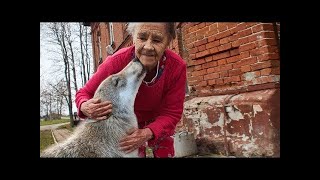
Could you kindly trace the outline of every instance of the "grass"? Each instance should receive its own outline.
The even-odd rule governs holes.
[[[46,148],[51,145],[54,144],[54,140],[51,133],[51,130],[43,130],[45,131],[40,131],[40,152],[41,152]]]
[[[70,122],[70,119],[60,119],[58,120],[54,120],[40,121],[40,126],[46,125],[57,124],[61,123]]]

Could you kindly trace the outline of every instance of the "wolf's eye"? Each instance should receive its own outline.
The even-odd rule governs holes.
[[[113,76],[112,79],[112,83],[115,87],[118,86],[120,78],[117,76]]]

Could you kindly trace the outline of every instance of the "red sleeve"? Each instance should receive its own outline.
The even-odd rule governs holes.
[[[89,79],[85,85],[76,92],[76,95],[75,100],[78,112],[78,116],[81,118],[85,118],[86,116],[81,112],[80,108],[82,103],[92,98],[93,97],[96,90],[102,81],[109,76],[109,75],[114,74],[114,70],[112,61],[113,57],[112,56],[108,56],[104,62],[99,66],[95,74]]]
[[[163,137],[163,138],[169,136],[173,135],[176,125],[180,120],[182,116],[183,111],[183,107],[185,95],[186,79],[186,64],[183,64],[182,69],[179,69],[175,72],[178,74],[175,79],[174,78],[172,82],[168,92],[166,94],[160,111],[160,115],[155,119],[155,121],[146,126],[146,127],[150,128],[154,135],[154,139],[155,141],[160,138]]]

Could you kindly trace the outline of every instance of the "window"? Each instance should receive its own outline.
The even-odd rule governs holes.
[[[114,41],[114,37],[113,28],[113,23],[109,23],[109,33],[110,41],[110,45],[113,45]]]

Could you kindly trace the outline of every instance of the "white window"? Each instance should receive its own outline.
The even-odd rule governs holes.
[[[113,45],[114,41],[114,37],[113,28],[113,23],[109,23],[109,33],[110,41],[110,45]]]

